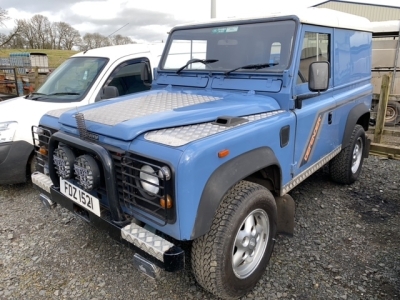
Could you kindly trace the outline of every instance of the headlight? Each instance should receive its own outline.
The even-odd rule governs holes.
[[[143,165],[140,170],[140,175],[139,173],[140,180],[140,184],[143,189],[152,196],[158,194],[160,190],[160,180],[170,180],[171,176],[171,172],[170,169],[166,166],[164,166],[157,171],[151,166],[147,165]]]
[[[6,122],[1,122],[0,125],[0,143],[10,142],[13,141],[16,129],[17,129],[18,123],[15,121],[10,121]]]
[[[155,171],[152,167],[148,165],[145,165],[141,167],[140,174],[141,185],[143,189],[151,194],[157,194],[159,191],[159,179]]]

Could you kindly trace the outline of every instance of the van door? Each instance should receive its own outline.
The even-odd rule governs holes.
[[[137,58],[130,60],[126,61],[118,65],[112,72],[105,82],[96,98],[96,102],[100,100],[105,99],[103,92],[104,92],[103,88],[109,86],[115,87],[116,97],[135,93],[148,90],[151,88],[152,78],[150,61],[146,58]]]
[[[333,67],[333,47],[332,42],[333,32],[333,28],[324,28],[305,25],[302,31],[302,46],[298,48],[297,59],[297,81],[294,90],[298,99],[301,99],[302,107],[294,110],[297,122],[294,161],[292,172],[293,177],[297,176],[303,172],[311,174],[309,171],[313,172],[315,168],[319,168],[325,159],[337,151],[339,145],[338,126],[336,112],[336,104],[333,96],[332,67],[331,71],[328,90],[319,94],[310,92],[308,88],[308,77],[309,67],[312,62],[319,61],[328,61]]]

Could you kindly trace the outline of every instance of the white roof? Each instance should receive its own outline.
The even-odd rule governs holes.
[[[391,20],[387,21],[381,21],[371,22],[371,27],[373,32],[376,33],[395,32],[399,33],[400,29],[400,20]]]
[[[325,8],[310,7],[308,8],[298,9],[290,11],[290,10],[272,13],[271,12],[264,15],[255,15],[239,18],[216,19],[212,19],[204,22],[187,24],[185,25],[209,24],[233,21],[242,21],[273,17],[296,16],[298,17],[301,23],[337,28],[341,28],[371,32],[371,22],[366,18],[342,12]]]
[[[136,44],[131,44],[111,46],[104,47],[92,49],[86,51],[80,52],[71,57],[80,57],[84,56],[91,57],[106,57],[112,60],[120,58],[129,55],[144,53],[151,53],[156,56],[160,56],[165,44],[160,43],[158,44]]]

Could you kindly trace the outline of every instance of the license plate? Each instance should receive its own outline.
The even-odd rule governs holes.
[[[84,208],[92,212],[98,216],[100,216],[100,207],[99,200],[91,195],[85,191],[76,186],[61,178],[60,179],[60,189],[61,193],[68,197],[70,199]]]

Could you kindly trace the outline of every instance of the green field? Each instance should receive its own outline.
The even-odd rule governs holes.
[[[39,49],[0,49],[0,58],[4,58],[2,57],[8,58],[10,53],[21,52],[29,52],[46,53],[48,57],[49,65],[50,68],[55,68],[57,67],[68,58],[73,55],[77,53],[77,51],[67,50],[59,50]]]

